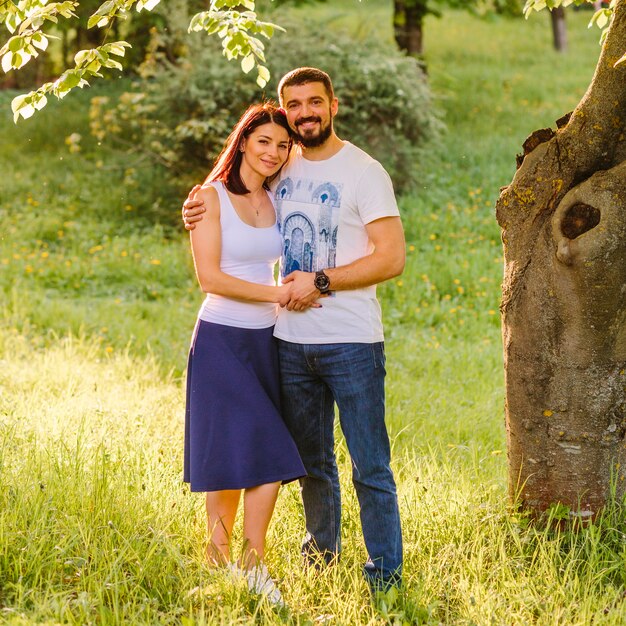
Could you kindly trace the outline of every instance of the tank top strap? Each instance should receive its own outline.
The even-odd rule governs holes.
[[[234,222],[234,218],[237,217],[234,208],[227,191],[222,181],[213,181],[207,184],[211,185],[217,192],[220,204],[220,221],[223,227]]]

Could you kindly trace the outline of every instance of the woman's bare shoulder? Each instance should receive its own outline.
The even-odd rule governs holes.
[[[202,201],[207,211],[211,213],[217,213],[219,216],[220,205],[219,196],[215,187],[209,183],[205,183],[195,192],[192,199]]]

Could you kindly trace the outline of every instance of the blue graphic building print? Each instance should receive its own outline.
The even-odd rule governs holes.
[[[283,240],[283,253],[280,273],[284,276],[295,270],[310,271],[335,267],[339,214],[341,200],[342,184],[287,177],[281,180],[275,191],[275,200],[279,226]]]

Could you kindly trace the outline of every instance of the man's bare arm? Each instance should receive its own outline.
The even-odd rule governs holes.
[[[183,204],[182,215],[185,229],[192,231],[196,228],[196,223],[203,219],[203,215],[206,211],[203,200],[195,197],[196,193],[201,187],[201,185],[196,185],[190,191],[187,198]]]
[[[369,223],[365,227],[374,248],[373,252],[346,265],[323,270],[330,277],[331,291],[358,289],[383,282],[401,274],[405,264],[405,240],[400,217],[385,217]],[[291,300],[287,306],[288,310],[302,310],[311,302],[320,297],[320,291],[313,285],[314,273],[297,271],[286,276],[283,282],[292,282]]]

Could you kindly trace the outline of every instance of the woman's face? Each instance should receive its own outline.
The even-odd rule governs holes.
[[[275,174],[286,161],[289,151],[289,133],[282,127],[271,122],[257,127],[244,141],[242,150],[243,154],[242,167],[247,167],[266,178]]]

